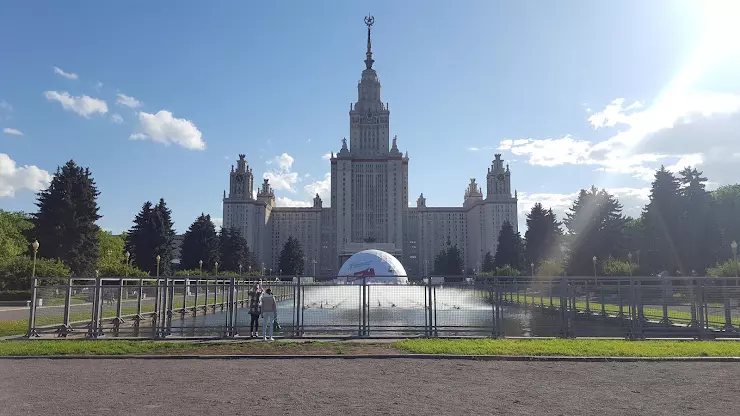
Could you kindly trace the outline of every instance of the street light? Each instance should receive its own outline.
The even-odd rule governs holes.
[[[312,261],[313,265],[313,276],[315,279],[316,275],[316,266],[317,260],[313,259]]]
[[[158,255],[156,257],[156,276],[159,277],[160,271],[160,265],[161,257],[162,256]]]
[[[242,268],[243,268],[242,264],[239,264],[239,274],[241,277],[242,273]]]
[[[737,241],[732,241],[732,243],[730,245],[732,252],[734,261],[737,261],[737,253],[738,245]]]
[[[202,272],[203,261],[201,260],[199,260],[199,271],[202,278],[203,273]]]
[[[214,265],[215,267],[215,275],[218,276],[218,269],[219,263],[217,262],[216,261]]]
[[[596,279],[597,275],[596,267],[597,261],[597,257],[594,255],[592,258],[593,266],[594,276]]]
[[[124,254],[126,262],[125,275],[125,277],[128,277],[129,268],[130,252],[126,251]]]
[[[534,278],[534,263],[532,262],[531,264],[530,262],[531,274]]]
[[[39,244],[38,240],[34,240],[32,244],[33,252],[33,260],[32,275],[32,279],[36,278],[35,277],[35,272],[37,259],[37,255],[40,244]]]

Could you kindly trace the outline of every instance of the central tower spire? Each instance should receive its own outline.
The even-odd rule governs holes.
[[[371,42],[371,28],[374,23],[374,17],[369,14],[364,19],[364,21],[367,26],[367,42],[366,59],[365,61],[366,65],[366,69],[372,69],[372,64],[373,66],[374,61],[372,57]]]

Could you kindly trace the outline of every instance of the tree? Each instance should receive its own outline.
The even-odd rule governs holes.
[[[570,274],[587,276],[593,274],[593,258],[602,259],[621,256],[627,252],[624,231],[628,220],[622,214],[622,207],[614,196],[603,190],[593,187],[589,190],[581,190],[578,197],[569,210],[564,221],[569,233],[570,245],[570,255],[567,266]]]
[[[514,231],[513,227],[510,222],[505,221],[502,226],[501,230],[498,237],[498,243],[496,252],[494,256],[494,264],[495,268],[502,268],[508,266],[521,271],[523,264],[523,254],[520,234]]]
[[[712,205],[713,201],[711,196],[705,189],[706,178],[698,170],[687,167],[679,172],[679,180],[682,185],[680,192],[683,202],[682,222],[679,232],[680,238],[679,243],[681,256],[680,269],[684,275],[691,275],[693,271],[701,273],[705,271],[707,267],[716,264],[722,240],[721,231],[713,215]]]
[[[721,246],[718,254],[721,259],[728,259],[732,258],[732,254],[730,246],[733,241],[740,243],[740,203],[740,184],[722,186],[712,192],[712,197],[713,201],[712,205],[713,215],[717,222],[722,238]]]
[[[13,290],[26,290],[31,289],[31,278],[34,266],[33,257],[22,255],[0,262],[0,291]],[[35,271],[36,277],[52,277],[65,278],[70,276],[71,270],[59,260],[41,258],[36,260]],[[67,282],[52,280],[39,280],[39,285],[52,284],[64,284]]]
[[[94,223],[102,217],[98,213],[97,199],[99,192],[89,169],[80,167],[71,159],[62,167],[58,168],[48,188],[38,193],[36,204],[39,210],[33,216],[34,228],[32,232],[33,238],[40,242],[39,256],[51,259],[61,259],[72,271],[75,276],[88,276],[92,274],[98,259],[98,226]]]
[[[279,266],[282,274],[289,275],[302,275],[304,271],[304,255],[300,245],[297,239],[290,236],[286,242],[280,254],[279,261]]]
[[[210,216],[202,213],[190,226],[183,237],[183,242],[181,248],[181,269],[187,269],[198,270],[200,266],[198,262],[203,261],[203,270],[209,271],[214,269],[215,263],[219,261],[219,239]]]
[[[533,263],[538,266],[543,260],[550,258],[559,251],[558,245],[562,236],[562,232],[560,224],[551,209],[546,211],[540,203],[536,203],[527,216],[527,230],[525,233],[526,246],[525,244],[525,258],[527,263]]]
[[[30,245],[25,235],[34,227],[32,221],[24,212],[12,212],[0,210],[0,261],[7,260],[28,252]]]
[[[641,267],[652,272],[668,271],[672,272],[678,269],[680,256],[676,245],[679,239],[682,213],[679,191],[680,186],[678,181],[672,173],[662,166],[656,172],[649,196],[649,202],[644,209],[642,215],[642,221],[644,232]]]
[[[435,258],[434,269],[434,273],[440,275],[460,276],[463,272],[463,262],[461,253],[456,244],[452,245],[450,240],[448,237],[446,244],[446,248],[440,251]]]
[[[126,248],[130,253],[133,264],[152,275],[156,275],[157,267],[156,256],[160,255],[159,270],[160,275],[170,275],[172,271],[171,266],[174,232],[169,210],[164,201],[160,199],[159,203],[155,206],[148,200],[134,219],[134,224],[127,235],[126,242]]]
[[[250,265],[253,269],[256,265],[252,263],[253,258],[248,247],[246,239],[242,237],[238,230],[232,229],[222,228],[219,236],[220,244],[220,257],[221,261],[219,270],[239,272],[241,264],[243,273],[250,270]]]
[[[171,218],[171,211],[166,205],[166,203],[162,197],[154,208],[154,217],[153,217],[156,233],[155,258],[158,254],[160,257],[160,273],[168,276],[173,274],[173,267],[172,263],[173,257],[175,232],[174,229],[174,224]]]
[[[485,273],[490,273],[494,271],[495,267],[494,262],[494,258],[489,251],[485,254],[484,259],[482,265],[482,272]]]

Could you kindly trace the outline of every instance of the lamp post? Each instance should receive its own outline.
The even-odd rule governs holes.
[[[736,276],[735,276],[737,279],[739,272],[740,268],[737,263],[737,257],[738,243],[734,239],[730,245],[732,251],[735,271]]]
[[[263,261],[261,264],[261,273],[263,277],[265,274],[265,264]]]
[[[316,259],[314,259],[312,260],[313,268],[313,274],[314,280],[316,277],[316,266],[317,262]]]
[[[252,275],[251,274],[251,270],[252,266],[250,263],[248,266],[248,274]]]
[[[215,276],[218,276],[218,271],[219,263],[217,262],[216,261],[214,265],[215,267]]]
[[[239,276],[243,275],[242,274],[242,270],[243,268],[242,264],[239,264]]]
[[[630,251],[628,254],[628,262],[629,276],[632,277],[632,254]]]
[[[33,258],[32,275],[32,279],[35,279],[35,272],[37,260],[37,255],[40,244],[39,244],[38,240],[34,240],[32,244],[33,252]]]
[[[156,257],[156,277],[159,277],[160,273],[160,266],[161,256],[158,254]]]
[[[199,260],[199,273],[202,278],[203,273],[202,271],[203,261],[201,260]]]
[[[531,272],[531,276],[534,277],[534,262],[530,263]]]
[[[597,263],[597,257],[594,255],[592,258],[593,268],[594,276],[595,280],[597,276],[597,271],[596,267]]]

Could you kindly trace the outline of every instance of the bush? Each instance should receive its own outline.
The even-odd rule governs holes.
[[[627,276],[634,275],[636,271],[635,265],[628,262],[615,259],[609,259],[604,262],[603,267],[603,276]]]
[[[564,274],[564,268],[562,263],[556,260],[543,260],[536,269],[536,275],[540,277],[562,277]]]
[[[98,264],[99,269],[98,270],[100,277],[148,277],[149,274],[129,264],[129,265],[122,263],[108,263],[104,264]]]
[[[504,265],[506,266],[496,268],[493,272],[494,276],[503,277],[513,277],[520,276],[521,272],[518,270],[508,265]]]
[[[716,267],[707,269],[706,274],[711,277],[733,277],[740,276],[740,260],[729,260],[725,262],[717,265]]]
[[[0,301],[23,301],[31,299],[31,290],[7,290],[9,291],[0,292]]]
[[[31,287],[31,279],[33,267],[33,259],[28,256],[18,256],[0,264],[0,290],[4,291],[11,290],[29,290]],[[59,260],[43,259],[37,259],[36,266],[36,277],[51,277],[68,278],[70,275],[70,269]],[[40,281],[40,285],[55,284],[64,283],[60,280],[46,279]]]

